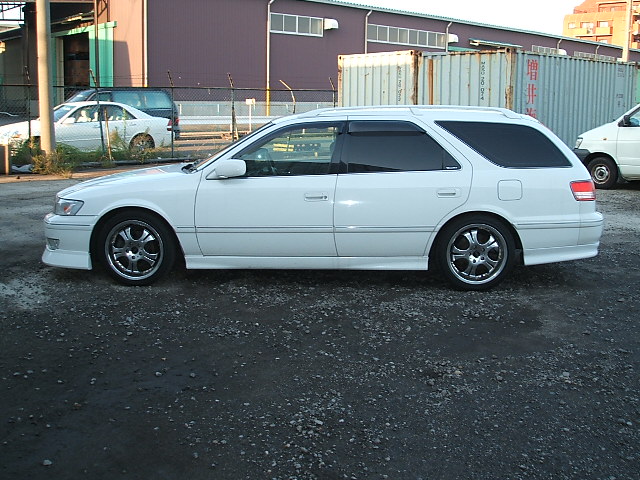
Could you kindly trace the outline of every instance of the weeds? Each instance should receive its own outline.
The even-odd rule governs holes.
[[[82,166],[100,166],[104,168],[112,167],[118,162],[134,160],[142,164],[152,158],[167,157],[167,148],[131,148],[115,130],[103,147],[88,151],[83,151],[69,145],[58,143],[53,153],[46,154],[41,150],[38,138],[33,138],[12,146],[11,153],[11,160],[14,165],[33,165],[33,173],[70,175],[73,171]]]

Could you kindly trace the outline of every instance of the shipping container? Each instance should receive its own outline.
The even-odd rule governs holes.
[[[572,147],[578,134],[618,117],[637,103],[638,68],[636,64],[608,62],[564,56],[548,55],[506,49],[501,51],[490,51],[439,53],[420,52],[415,50],[358,55],[339,56],[339,101],[341,106],[419,104],[503,107],[535,117],[557,134],[566,144]]]

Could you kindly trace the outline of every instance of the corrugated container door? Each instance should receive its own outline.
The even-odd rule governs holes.
[[[338,76],[339,106],[402,105],[412,105],[418,103],[417,80],[422,56],[421,52],[411,50],[358,55],[342,55],[338,57],[339,67]]]
[[[440,105],[482,106],[512,108],[515,70],[514,66],[515,56],[510,52],[503,52],[488,51],[484,52],[437,54],[425,53],[423,59],[423,67],[419,75],[420,95],[419,99],[421,104]]]
[[[571,148],[579,134],[604,123],[614,120],[634,105],[637,70],[634,65],[584,59],[580,58],[519,52],[517,66],[517,83],[514,110],[535,117],[548,127]]]

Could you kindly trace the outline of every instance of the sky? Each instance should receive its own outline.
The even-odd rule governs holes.
[[[563,20],[565,15],[573,13],[573,8],[582,3],[582,0],[436,0],[341,0],[350,3],[354,3],[398,10],[403,10],[440,16],[506,27],[521,29],[558,35],[562,35]]]

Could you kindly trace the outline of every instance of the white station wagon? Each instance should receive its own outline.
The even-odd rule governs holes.
[[[100,263],[119,282],[131,285],[148,285],[169,272],[180,256],[188,269],[305,269],[436,270],[456,288],[479,291],[497,285],[516,264],[530,265],[595,257],[603,227],[603,216],[596,211],[595,190],[589,173],[568,147],[535,119],[500,108],[396,106],[324,109],[277,119],[208,159],[194,163],[149,168],[83,182],[57,193],[54,212],[45,217],[46,247],[42,260],[48,265],[88,270]]]

